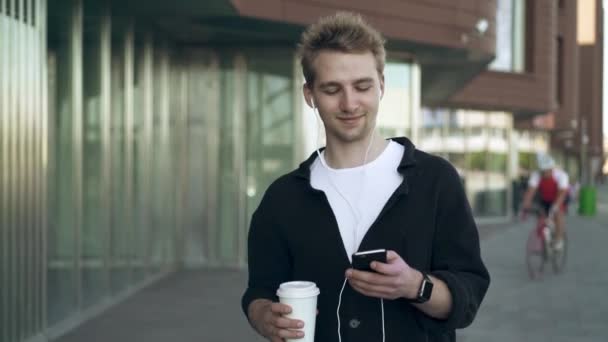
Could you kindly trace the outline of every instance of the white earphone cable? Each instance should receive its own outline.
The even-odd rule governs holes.
[[[339,315],[339,311],[341,303],[341,297],[347,281],[347,278],[345,277],[342,287],[340,291],[338,302],[337,310],[336,312],[337,316],[338,332],[338,341],[341,342],[341,333],[340,331],[341,327],[341,323]]]

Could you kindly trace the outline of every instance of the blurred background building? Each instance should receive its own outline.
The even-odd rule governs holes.
[[[388,37],[387,89],[380,111],[379,129],[387,136],[407,135],[422,149],[447,158],[458,168],[478,222],[510,219],[520,198],[519,179],[535,169],[533,154],[550,151],[575,179],[587,184],[594,182],[603,165],[602,114],[602,8],[600,0],[458,0],[408,1],[188,0],[0,0],[0,342],[52,340],[158,278],[182,267],[244,268],[246,261],[246,239],[249,219],[270,181],[294,167],[323,142],[315,140],[317,122],[301,98],[302,77],[294,48],[303,26],[337,10],[359,11]]]

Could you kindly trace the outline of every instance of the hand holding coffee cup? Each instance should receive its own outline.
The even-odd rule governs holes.
[[[314,342],[314,337],[317,308],[317,297],[320,292],[315,283],[306,281],[293,281],[281,284],[277,292],[281,304],[283,304],[291,308],[291,312],[285,314],[284,318],[298,321],[303,323],[303,327],[299,326],[300,330],[295,338],[286,337],[285,341]]]
[[[249,308],[249,317],[254,328],[263,336],[274,342],[283,342],[287,339],[294,339],[301,338],[305,333],[296,329],[301,329],[304,325],[303,321],[294,319],[290,319],[284,316],[292,312],[291,307],[285,304],[273,302],[266,299],[259,299],[252,302]]]

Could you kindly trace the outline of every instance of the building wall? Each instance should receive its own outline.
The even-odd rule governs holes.
[[[469,108],[512,110],[515,120],[515,126],[524,129],[534,129],[549,130],[551,134],[551,150],[574,175],[584,175],[586,171],[596,174],[601,162],[601,96],[602,86],[601,82],[602,66],[601,60],[603,23],[601,14],[602,2],[595,0],[595,18],[587,19],[596,24],[595,31],[596,38],[593,44],[580,45],[577,35],[580,16],[578,3],[574,1],[558,1],[541,0],[529,2],[529,37],[527,52],[530,62],[525,73],[510,73],[486,71],[475,78],[449,101],[450,106]],[[544,114],[542,121],[530,116]]]
[[[565,80],[563,95],[564,104],[556,116],[556,126],[552,134],[552,147],[557,153],[565,155],[569,165],[576,164],[578,180],[586,184],[594,181],[596,175],[600,173],[603,152],[602,143],[602,94],[603,84],[602,80],[603,70],[603,27],[602,2],[597,0],[588,0],[583,2],[576,3],[564,2],[563,15],[564,34],[568,34],[570,47],[563,53],[575,56],[563,67],[564,76],[574,75],[569,82]]]
[[[578,117],[579,95],[577,84],[579,84],[579,51],[577,41],[577,9],[576,2],[568,1],[559,2],[558,33],[556,38],[558,42],[555,53],[556,57],[556,91],[555,96],[557,101],[558,107],[555,113],[555,124],[554,129],[557,131],[571,131],[579,126]]]
[[[557,110],[557,102],[555,97],[556,78],[555,71],[557,59],[555,55],[556,43],[556,37],[558,30],[558,5],[556,1],[550,0],[527,1],[527,13],[528,19],[526,23],[527,27],[526,60],[526,72],[520,73],[497,72],[488,70],[478,75],[460,91],[452,96],[448,102],[449,106],[464,108],[472,108],[492,110],[502,110],[514,112],[531,112],[540,113]]]
[[[364,14],[372,24],[382,31],[387,37],[402,40],[425,44],[465,49],[477,50],[481,53],[494,53],[494,34],[489,34],[479,39],[463,40],[461,35],[470,35],[475,25],[480,18],[485,18],[493,23],[496,11],[496,0],[463,0],[459,1],[445,0],[422,1],[412,0],[385,0],[380,3],[361,0],[330,0],[321,2],[309,0],[260,0],[256,1],[238,0],[231,0],[239,13],[244,16],[282,21],[305,25],[312,22],[321,15],[327,15],[339,10],[346,9]]]
[[[596,44],[594,45],[584,45],[580,47],[580,97],[581,101],[579,106],[581,124],[580,129],[581,145],[579,143],[583,167],[587,170],[583,174],[583,182],[586,184],[594,181],[595,177],[600,171],[603,158],[603,154],[602,111],[602,75],[601,71],[602,67],[602,44]]]
[[[591,167],[591,177],[595,178],[600,171],[602,158],[605,151],[603,151],[603,132],[602,130],[604,117],[603,108],[603,68],[605,67],[603,64],[604,38],[604,24],[602,10],[604,1],[596,0],[596,42],[593,53],[593,62],[594,68],[593,72],[594,78],[591,84],[594,86],[593,93],[593,106],[590,119],[591,128],[589,140],[590,148],[590,155],[593,159]]]

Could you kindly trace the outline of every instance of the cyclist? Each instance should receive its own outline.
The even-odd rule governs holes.
[[[556,166],[554,160],[549,156],[545,154],[537,154],[538,171],[531,174],[528,184],[528,188],[524,196],[522,205],[524,210],[529,209],[535,194],[538,190],[540,204],[547,214],[554,214],[556,228],[553,246],[555,250],[562,250],[564,246],[565,226],[566,199],[569,191],[569,181],[567,173]]]

